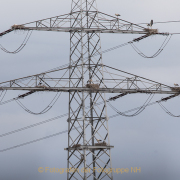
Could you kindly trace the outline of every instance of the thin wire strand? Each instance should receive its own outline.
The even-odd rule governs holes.
[[[161,102],[158,102],[158,103],[163,110],[169,115],[173,117],[180,117],[180,115],[175,115],[170,112]]]
[[[68,116],[68,113],[61,115],[47,120],[37,123],[31,125],[15,130],[5,133],[0,135],[0,137],[2,137],[18,132],[34,127],[50,122],[51,122],[58,119],[63,117]],[[144,106],[139,106],[141,107],[137,107],[123,112],[124,114],[127,113],[137,110],[138,110]],[[153,105],[160,102],[162,100],[158,101],[157,101],[150,103],[147,104],[146,107],[149,106]],[[93,105],[95,106],[99,105],[105,102],[104,101],[100,102]],[[116,115],[111,115],[113,116],[108,116],[111,117],[116,117]],[[84,108],[86,108],[87,109],[91,107],[89,106],[88,106]],[[112,100],[108,99],[107,102],[111,101]],[[119,113],[118,115],[120,115]]]
[[[27,142],[14,146],[0,150],[0,152],[3,152],[11,150],[17,148],[27,145],[43,140],[53,137],[60,135],[64,133],[67,133],[68,131],[69,130],[64,130],[66,131],[63,131],[47,136]],[[42,122],[38,123],[16,130],[0,135],[0,137],[6,136],[17,132],[31,128],[45,123],[50,122],[56,119],[60,119],[59,118],[69,115],[68,114],[67,112],[66,114],[59,116],[56,117]],[[158,100],[160,101],[157,101],[150,103],[147,104],[146,107],[149,106],[153,105],[162,101],[163,100]],[[126,113],[139,109],[139,107],[137,108],[136,108],[123,112]],[[119,116],[121,114],[114,114],[116,115],[109,116],[109,119]],[[81,127],[76,127],[76,128],[80,128]],[[75,127],[74,129],[71,130],[75,130]],[[141,105],[140,109],[142,107]]]
[[[117,113],[122,116],[129,117],[133,117],[138,115],[145,110],[145,109],[150,102],[154,96],[154,94],[152,95],[151,93],[150,95],[143,105],[144,106],[142,106],[134,113],[130,115],[127,114],[123,112],[121,112],[114,107],[110,102],[107,102],[110,107]],[[130,113],[130,110],[129,111]]]
[[[58,119],[63,117],[68,116],[68,113],[61,115],[47,120],[43,121],[42,122],[33,124],[19,129],[5,133],[0,135],[0,137],[3,137],[14,133],[22,131],[27,129],[41,125],[46,123],[51,122]],[[96,103],[93,105],[96,106],[100,105],[104,103],[104,101]],[[107,101],[106,99],[106,102],[112,101],[110,97]],[[136,108],[133,109],[129,110],[128,111],[128,112],[136,110]],[[84,108],[86,109],[91,108],[89,107],[91,106],[87,106],[87,107]],[[143,106],[139,107],[140,108]]]
[[[20,100],[15,98],[15,100],[19,106],[25,110],[27,112],[34,115],[40,115],[45,113],[49,111],[55,104],[59,98],[62,93],[61,91],[60,93],[58,92],[49,104],[48,106],[38,113],[33,112],[30,110],[24,105],[22,104],[24,103],[20,102]]]
[[[48,123],[58,119],[62,118],[69,115],[68,114],[68,113],[61,115],[47,120],[37,123],[31,125],[21,128],[8,132],[0,135],[0,138],[7,136],[12,134],[17,133],[21,131],[28,130],[26,129],[34,128],[34,127]]]
[[[156,57],[162,52],[169,42],[172,36],[173,35],[169,35],[169,39],[168,36],[166,37],[164,41],[160,47],[157,52],[155,52],[152,56],[148,56],[143,53],[142,51],[137,48],[137,46],[135,46],[135,44],[133,42],[129,44],[132,46],[132,47],[137,53],[138,54],[142,57],[145,58],[155,58]]]
[[[25,46],[29,40],[30,36],[32,35],[32,31],[28,31],[28,32],[25,38],[22,43],[19,47],[19,48],[14,51],[11,52],[9,51],[1,45],[0,44],[0,49],[7,53],[14,54],[19,53]]]
[[[63,131],[47,136],[45,136],[45,137],[34,140],[24,143],[14,146],[12,146],[12,147],[1,150],[0,151],[0,152],[4,152],[10,150],[20,147],[30,144],[43,140],[57,136],[67,132],[69,131],[67,130]]]
[[[168,23],[179,23],[180,21],[180,20],[176,20],[178,21],[167,21],[157,22],[153,22],[153,24]],[[135,23],[138,24],[149,24],[147,23]]]

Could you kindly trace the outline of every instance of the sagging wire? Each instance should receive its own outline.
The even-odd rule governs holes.
[[[177,115],[177,116],[173,114],[160,102],[158,102],[158,103],[163,110],[169,115],[173,117],[180,117],[180,115]]]
[[[0,138],[6,136],[19,132],[25,130],[38,126],[43,124],[48,123],[61,118],[69,115],[69,113],[65,113],[67,114],[63,114],[59,116],[46,120],[31,125],[18,129],[2,134],[0,134]],[[174,97],[179,96],[179,94],[175,94],[177,95],[168,96],[170,97],[162,98],[161,100],[152,102],[147,104],[146,107],[149,106],[159,103],[163,101],[166,101]],[[128,94],[126,93],[122,93],[124,94],[121,94],[117,96],[109,98],[106,102],[110,101],[115,100]],[[143,106],[135,108],[122,112],[125,113],[131,112],[137,110],[138,110]],[[109,116],[109,119],[112,118],[119,116],[121,114],[117,114]],[[95,106],[99,105],[105,102],[103,100],[102,102],[96,103],[93,105]],[[87,107],[84,108],[86,109],[91,108],[89,107],[91,106],[87,106]],[[18,98],[13,98],[16,99]]]
[[[179,96],[179,94],[175,94],[175,95],[170,96],[166,98],[164,98],[159,101],[158,102],[158,103],[163,110],[169,115],[173,117],[180,117],[180,115],[175,115],[170,112],[161,102],[163,102],[173,98],[177,96]]]
[[[55,104],[59,98],[62,93],[63,92],[57,92],[57,94],[55,96],[46,108],[45,108],[41,111],[37,113],[33,112],[30,110],[24,105],[23,104],[19,99],[21,98],[16,98],[14,99],[21,108],[22,108],[27,112],[34,115],[39,115],[44,114],[50,110]]]
[[[14,54],[18,53],[24,48],[27,43],[29,39],[32,34],[32,31],[28,31],[28,33],[27,33],[25,38],[23,42],[22,43],[19,48],[14,51],[11,52],[9,51],[0,44],[0,49],[7,53]]]
[[[23,128],[18,129],[4,134],[1,134],[0,137],[8,136],[9,135],[25,130],[39,125],[43,125],[42,124],[50,122],[63,117],[68,116],[68,113],[67,113],[65,114],[64,114],[60,116],[55,117],[41,122],[27,126]],[[0,150],[0,152],[4,152],[10,150],[23,146],[36,142],[49,138],[65,133],[69,132],[67,131],[69,130],[64,130],[66,131],[61,131],[61,132],[50,135],[42,138],[31,141],[21,144],[20,144],[16,146],[12,146],[12,147]],[[160,102],[169,100],[170,99],[179,95],[180,94],[176,94],[165,98],[163,98],[161,100],[150,103],[147,104],[146,107],[152,105],[153,105]],[[109,116],[109,119],[119,116],[121,114],[117,114],[115,115]],[[124,112],[128,112],[136,110],[138,108],[136,108],[132,109]],[[110,100],[111,101],[117,99],[117,98],[113,99],[109,98],[107,102]],[[122,97],[123,95],[123,94],[120,96],[114,96],[117,97]],[[81,126],[77,127],[76,128],[81,128],[79,127]],[[73,129],[71,130],[75,130],[75,128]]]
[[[134,113],[130,115],[126,114],[127,113],[131,112],[133,110],[126,111],[126,113],[122,112],[121,112],[117,109],[108,101],[107,102],[108,105],[117,113],[122,116],[129,117],[133,117],[138,115],[142,112],[143,112],[150,102],[154,96],[154,94],[150,94],[148,98],[143,105],[144,106],[142,106]]]
[[[142,51],[137,48],[137,45],[136,47],[133,41],[129,42],[129,43],[132,47],[141,57],[146,58],[155,58],[156,57],[162,52],[169,42],[172,36],[172,34],[171,34],[167,36],[162,44],[156,53],[153,54],[155,55],[150,56],[146,56]]]
[[[8,148],[2,149],[0,151],[1,153],[4,152],[14,149],[24,146],[37,142],[41,141],[42,140],[49,139],[49,138],[57,136],[62,134],[70,132],[68,131],[70,130],[66,130],[64,131],[63,131],[50,135],[37,139],[27,142],[14,146]],[[27,126],[27,127],[20,129],[7,133],[1,135],[0,137],[3,136],[9,135],[16,132],[17,130],[17,132],[23,130],[28,129],[26,128],[31,128],[31,126]],[[117,115],[110,116],[109,119],[115,117],[119,115],[120,114],[115,114]],[[72,128],[72,130],[75,130],[81,127],[82,126],[79,126],[75,128]],[[66,115],[64,116],[68,115],[68,113],[63,115]],[[35,126],[37,125],[39,124],[35,124]]]

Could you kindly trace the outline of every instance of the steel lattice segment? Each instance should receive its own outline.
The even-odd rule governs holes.
[[[19,25],[14,25],[10,27],[12,28],[2,33],[0,33],[0,37],[12,31],[17,30],[28,30],[49,31],[68,32],[72,32],[97,33],[112,33],[135,34],[144,34],[148,35],[157,34],[167,35],[169,33],[159,33],[157,29],[145,28],[137,24],[135,24],[119,18],[120,17],[115,17],[98,11],[96,7],[96,2],[95,0],[89,1],[84,0],[80,1],[72,2],[71,8],[71,12],[67,14],[61,15],[32,22]],[[82,27],[78,25],[81,21],[81,19],[86,21],[87,18],[88,20],[88,26],[85,22]]]
[[[153,34],[166,34],[158,33],[157,29],[148,29],[121,19],[117,17],[114,17],[98,11],[96,4],[96,0],[72,0],[71,11],[69,14],[58,16],[20,25],[14,25],[8,30],[0,34],[2,36],[14,30],[30,30],[49,31],[70,32],[70,64],[66,66],[39,74],[0,83],[0,90],[24,90],[29,92],[18,97],[23,98],[38,91],[52,91],[54,92],[61,91],[69,93],[69,104],[68,131],[68,146],[66,149],[68,152],[68,166],[69,170],[67,176],[68,180],[72,179],[83,180],[91,179],[95,180],[104,179],[113,179],[112,171],[108,171],[105,169],[112,169],[111,162],[111,148],[114,148],[110,144],[108,126],[108,120],[106,108],[106,100],[105,93],[124,93],[111,98],[111,100],[115,99],[123,95],[133,93],[145,93],[174,94],[173,97],[180,92],[180,87],[172,87],[132,74],[107,66],[102,63],[102,58],[100,33],[119,33],[144,34],[146,35],[135,39],[134,42],[140,40]]]
[[[89,69],[88,57],[84,58],[85,64],[84,63],[85,74],[88,74],[90,68],[91,76],[94,78],[93,83],[95,85],[86,85],[89,77],[85,76],[86,80],[83,86],[76,86],[80,80],[81,72],[79,75],[79,69],[81,69],[83,65],[80,63],[80,59],[74,62],[74,64],[70,66],[69,65],[39,74],[34,75],[12,80],[0,83],[0,90],[13,90],[36,91],[40,91],[61,92],[59,91],[66,92],[80,92],[103,93],[143,93],[166,94],[178,94],[180,91],[180,87],[172,87],[152,80],[117,69],[106,65],[98,64],[91,64]],[[97,58],[90,56],[93,62],[100,60],[97,53]],[[69,69],[73,69],[73,74],[69,79]],[[70,87],[69,86],[69,81],[75,85]],[[103,80],[100,78],[103,73]]]
[[[111,161],[109,136],[108,127],[108,121],[106,107],[106,100],[104,94],[99,92],[95,93],[89,92],[69,92],[69,107],[68,130],[68,168],[80,169],[81,171],[72,172],[68,172],[68,180],[73,179],[103,179],[107,176],[112,180],[112,173],[105,173],[107,172],[97,173],[95,170],[97,167],[101,169],[108,167],[111,168]],[[69,78],[74,77],[78,79],[72,79],[69,84],[69,87],[81,88],[82,87],[98,87],[103,84],[103,78],[102,67],[97,65],[102,64],[102,59],[100,35],[97,33],[86,32],[80,31],[82,32],[70,32],[70,64],[74,64],[78,65],[69,69]],[[89,17],[88,10],[96,10],[95,5],[95,1],[79,1],[77,0],[72,2],[71,21],[71,28],[88,28],[92,24],[97,26],[99,25],[95,22],[99,20],[96,16],[93,20]],[[95,107],[94,107],[97,102],[103,102],[103,103]],[[96,80],[100,80],[100,84],[95,84]],[[72,13],[75,11],[79,11],[79,13]],[[89,108],[85,108],[85,106],[89,106]],[[75,128],[75,132],[71,130]],[[84,168],[84,173],[82,170]]]
[[[36,21],[20,25],[13,25],[10,30],[29,30],[48,31],[69,32],[86,32],[110,33],[114,33],[133,34],[161,34],[163,33],[159,33],[157,29],[153,29],[145,28],[141,26],[110,15],[100,12],[95,9],[90,8],[90,10],[84,10],[84,9],[80,11],[79,6],[75,8],[79,11],[72,11],[71,13],[53,17]],[[89,25],[84,24],[83,28],[79,26],[79,22],[81,22],[81,17],[84,21],[86,18],[87,16],[89,19]],[[0,36],[2,36],[6,34],[7,33],[2,33]]]

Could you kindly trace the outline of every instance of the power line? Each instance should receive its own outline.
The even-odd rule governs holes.
[[[165,21],[157,22],[153,22],[153,24],[160,24],[173,23],[180,23],[180,20],[176,20],[178,21]],[[140,24],[144,24],[148,25],[150,23],[136,23],[140,25]]]
[[[138,115],[143,111],[144,111],[147,106],[150,102],[154,96],[154,94],[152,95],[151,93],[150,95],[143,105],[144,106],[139,107],[139,109],[133,114],[129,115],[123,112],[121,112],[114,107],[110,102],[107,102],[110,107],[117,113],[122,116],[129,117],[137,116]],[[128,112],[131,112],[133,110],[128,110]]]
[[[126,43],[121,44],[105,50],[101,52],[103,53],[101,54],[106,53],[112,51],[125,46],[130,44],[132,46],[133,43],[137,41],[137,39],[140,39],[138,38],[136,39],[135,39]],[[57,71],[62,68],[69,67],[70,63],[66,63],[68,64],[65,64],[61,66],[51,69],[39,74],[36,75],[38,75],[46,73],[51,73],[49,72]],[[137,47],[135,48],[137,53],[141,55],[144,55],[144,57],[148,58],[150,57],[146,57]],[[32,77],[30,76],[24,78],[18,79],[15,80],[23,81],[24,80],[28,80],[26,79]],[[79,61],[78,59],[77,61],[75,61],[71,64],[73,65]],[[1,105],[8,103],[8,101],[1,103],[0,104]],[[95,54],[90,57],[92,57],[96,56],[99,54]],[[17,98],[13,98],[12,101],[17,100]],[[84,59],[86,60],[89,58],[87,57]],[[164,49],[160,48],[161,50],[160,52]],[[137,52],[137,50],[139,51],[141,52]],[[169,43],[170,38],[168,41]],[[157,53],[158,52],[154,53],[157,54]],[[155,58],[157,56],[156,54]],[[159,52],[158,55],[160,54]],[[167,46],[167,43],[166,44]]]
[[[170,23],[179,23],[180,21],[180,20],[176,20],[178,21],[167,21],[157,22],[153,22],[153,24],[157,24]],[[147,23],[136,23],[139,24],[149,24]]]
[[[17,148],[27,145],[43,140],[53,137],[63,134],[68,132],[68,130],[64,130],[66,131],[63,131],[47,136],[37,139],[27,142],[14,146],[0,150],[0,152],[3,152],[11,150]],[[4,136],[9,135],[13,133],[21,131],[26,129],[31,128],[31,126],[33,127],[38,126],[36,124],[34,125],[28,126],[24,128],[19,129],[8,133],[3,134]],[[109,119],[119,116],[121,114],[117,114],[115,115],[109,116]],[[69,115],[67,114],[69,113],[65,114],[63,115]],[[50,119],[49,123],[51,121]],[[0,138],[2,136],[1,134]]]
[[[25,38],[22,43],[19,47],[19,48],[12,52],[9,51],[1,45],[0,44],[0,49],[7,53],[14,54],[18,53],[24,48],[27,43],[29,39],[32,34],[32,33],[33,32],[28,30],[28,32]]]
[[[12,147],[1,150],[0,151],[0,152],[4,152],[10,150],[20,147],[30,144],[40,141],[46,139],[60,135],[69,131],[67,130],[63,131],[47,136],[34,140],[27,142],[14,146],[12,146]]]
[[[158,103],[163,110],[169,115],[173,117],[180,117],[180,115],[175,115],[168,110],[161,102],[158,102]]]
[[[67,68],[71,65],[72,66],[80,61],[78,59],[76,62],[75,60],[72,64],[68,63],[61,66],[59,66],[55,68],[45,71],[39,74],[35,74],[38,75],[46,73],[49,73],[60,70],[62,68]],[[113,47],[105,50],[101,52],[103,53],[101,54],[109,52],[114,50],[125,46],[132,42],[133,41],[129,41],[129,42],[124,43]],[[31,76],[27,76],[29,77],[20,78],[15,80],[19,80],[20,82],[28,79],[29,78],[33,77]],[[98,54],[95,53],[95,54],[90,57],[94,57],[98,55]],[[87,57],[85,58],[84,59],[84,60],[88,60],[88,57]],[[16,99],[14,98],[13,98],[14,100]],[[2,105],[1,102],[0,105]]]
[[[64,114],[64,115],[53,118],[39,123],[22,128],[0,135],[0,137],[3,137],[17,132],[31,128],[45,123],[50,122],[61,117],[67,116],[69,114]],[[68,131],[64,131],[62,132],[61,132],[48,136],[35,140],[25,143],[15,146],[2,150],[0,152],[4,152],[4,151],[12,149],[26,145],[32,143],[45,139],[55,136],[56,136],[62,133],[66,132]],[[134,42],[133,41],[129,41],[129,42],[119,45],[109,49],[103,51],[102,53],[110,52],[111,51],[127,45],[130,43]],[[14,98],[10,100],[3,102],[0,103],[0,105],[7,104],[5,103],[11,102],[15,100],[16,100],[17,103],[17,100],[20,98],[16,97],[18,98]],[[146,107],[152,105],[156,103],[158,103],[158,101],[155,101],[157,102],[147,104],[146,106],[141,106],[139,110],[137,111],[138,113],[140,109],[143,109],[144,111],[144,107]],[[120,115],[124,115],[126,114],[122,114],[116,109],[114,110],[116,110],[118,114],[116,115],[111,116],[108,118],[112,118]],[[66,64],[57,68],[52,69],[55,70],[56,70],[61,67],[61,68],[66,66],[70,64],[69,63],[67,64]],[[133,111],[138,108],[134,108],[134,109],[126,111],[127,112],[123,112],[126,113],[132,111]],[[95,56],[96,56],[96,54],[92,55]],[[76,63],[75,61],[73,64]],[[49,71],[45,71],[48,72],[49,72]],[[51,71],[53,70],[49,70]]]
[[[166,100],[163,100],[167,98],[165,98],[161,99],[161,100],[150,103],[151,102],[147,100],[149,100],[151,100],[152,99],[154,95],[153,96],[149,96],[149,97],[143,105],[143,106],[138,107],[128,110],[125,111],[120,113],[121,112],[116,109],[116,108],[112,110],[118,111],[117,112],[118,116],[120,116],[118,115],[128,116],[126,117],[131,117],[135,115],[136,115],[137,112],[139,114],[139,111],[142,110],[141,112],[148,106],[149,106],[159,103]],[[0,138],[3,137],[16,133],[21,131],[35,127],[46,123],[51,122],[55,120],[59,119],[63,117],[68,116],[68,113],[61,115],[44,121],[30,125],[22,128],[11,131],[0,135]],[[136,110],[138,111],[132,115],[126,115],[126,114],[134,111]],[[114,99],[114,97],[113,99],[112,97],[105,101],[108,103]],[[105,102],[103,101],[101,102],[99,102],[95,104],[93,105],[95,106],[99,105]],[[113,116],[109,116],[109,118],[112,118],[117,116],[117,115],[111,115]],[[111,109],[113,106],[113,108],[115,107],[110,104]],[[91,107],[89,106],[85,107],[87,108]],[[121,97],[123,97],[122,94]],[[147,104],[147,101],[149,102]],[[167,100],[169,100],[168,98]]]
[[[3,137],[13,134],[18,132],[32,128],[37,126],[42,125],[46,123],[51,122],[58,119],[62,118],[69,115],[68,114],[68,113],[61,115],[47,120],[37,123],[31,125],[18,129],[17,129],[13,131],[8,132],[0,135],[0,138]]]
[[[34,115],[40,115],[45,113],[49,111],[55,104],[59,98],[62,93],[61,91],[60,93],[58,92],[49,104],[49,105],[40,112],[38,113],[33,112],[30,110],[24,105],[23,104],[23,103],[18,100],[21,98],[15,99],[18,105],[22,108],[27,112]]]
[[[172,35],[179,35],[180,33],[169,33]]]
[[[156,22],[153,24],[166,23],[175,23],[180,22],[180,20],[176,20],[178,21],[168,21],[160,22]]]
[[[156,53],[153,54],[155,55],[149,56],[148,56],[143,53],[142,54],[142,50],[141,52],[134,43],[130,43],[130,44],[135,51],[142,57],[147,58],[155,58],[156,57],[162,52],[169,42],[172,36],[172,33],[168,39],[168,35]]]
[[[62,92],[58,93],[60,92],[58,92],[46,108],[44,108],[41,112],[37,113],[35,113],[31,111],[24,105],[23,104],[23,103],[18,100],[22,98],[23,97],[19,96],[18,97],[5,101],[1,102],[3,99],[5,95],[4,93],[4,95],[0,102],[0,105],[3,105],[10,102],[14,101],[18,102],[16,103],[27,112],[34,115],[38,115],[43,114],[49,111],[55,104],[59,98]],[[5,94],[7,92],[6,90]]]
[[[101,52],[103,53],[101,54],[104,54],[108,52],[112,51],[125,46],[129,44],[129,43],[133,41],[129,41],[129,42],[124,43],[113,47],[105,50]],[[61,68],[68,67],[69,65],[73,65],[79,61],[79,60],[75,61],[74,60],[73,64],[68,63],[58,67],[54,68],[50,70],[45,71],[44,73],[48,73],[54,71],[56,71]],[[96,54],[96,53],[90,57],[94,57],[98,55],[98,53]],[[85,57],[84,60],[88,60],[89,57]]]
[[[47,120],[37,123],[24,127],[19,129],[8,132],[0,135],[0,139],[1,137],[5,137],[5,136],[13,134],[24,130],[38,126],[46,123],[51,122],[55,120],[59,119],[63,117],[68,116],[68,113],[61,115]],[[102,102],[99,102],[93,105],[95,106],[99,105],[103,103],[104,103],[104,101],[100,101]],[[107,101],[106,99],[106,102],[110,103],[108,102],[113,100],[112,96],[111,99],[110,97]],[[84,108],[86,108],[86,109],[90,107],[91,106],[88,106]],[[131,112],[131,110],[128,110],[128,112]],[[122,94],[121,97],[123,97]],[[141,105],[140,109],[142,107]],[[132,111],[134,110],[133,108]]]
[[[0,152],[4,152],[10,150],[20,147],[30,144],[46,139],[68,132],[68,130],[64,130],[66,131],[63,131],[47,136],[37,139],[24,143],[14,146],[4,149],[0,150]],[[64,114],[60,116],[58,116],[54,118],[52,118],[48,120],[38,123],[19,129],[13,131],[0,135],[0,137],[6,136],[17,132],[31,128],[39,125],[44,124],[48,122],[50,122],[54,120],[58,119],[62,117],[64,117],[68,115],[68,113],[67,113],[65,114]],[[148,106],[155,105],[153,104],[159,103],[165,100],[162,99],[161,100],[146,104],[145,106],[142,106],[135,108],[132,109],[124,112],[122,113],[128,113],[132,111],[138,110],[143,107],[144,108]],[[117,114],[109,116],[109,119],[122,115],[119,113],[117,113]],[[77,128],[79,128],[78,126]]]

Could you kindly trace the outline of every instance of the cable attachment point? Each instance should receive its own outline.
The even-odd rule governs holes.
[[[169,96],[165,98],[162,98],[161,101],[166,101],[173,98],[177,96],[179,96],[179,94],[176,94]]]
[[[108,102],[109,101],[113,101],[111,100],[115,101],[115,100],[124,96],[128,94],[129,93],[123,93],[121,94],[120,94],[116,96],[109,98]]]

